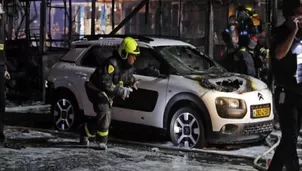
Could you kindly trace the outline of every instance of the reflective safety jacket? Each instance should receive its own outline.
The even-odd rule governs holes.
[[[112,106],[112,102],[115,96],[119,96],[122,97],[123,93],[122,87],[131,86],[135,81],[133,74],[133,67],[129,65],[127,60],[122,60],[118,53],[114,53],[112,57],[105,59],[102,63],[93,73],[90,77],[89,81],[86,85],[87,96],[92,103],[98,103],[109,102]]]

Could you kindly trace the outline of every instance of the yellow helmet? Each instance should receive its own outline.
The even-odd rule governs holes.
[[[122,59],[126,59],[128,58],[128,54],[138,55],[140,54],[140,50],[139,49],[138,44],[135,39],[134,39],[131,37],[127,37],[125,38],[124,38],[121,44],[118,49],[118,52]]]
[[[255,26],[259,26],[261,24],[261,20],[259,15],[256,13],[255,8],[254,10],[251,6],[247,6],[246,8],[245,6],[245,10],[249,13],[248,14],[250,17],[254,25]]]

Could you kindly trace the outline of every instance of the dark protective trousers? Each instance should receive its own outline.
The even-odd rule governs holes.
[[[297,153],[297,140],[299,133],[301,125],[302,107],[302,97],[300,94],[290,91],[281,88],[277,88],[275,94],[275,103],[279,119],[280,126],[282,134],[282,137],[279,146],[277,147],[268,171],[282,171],[284,165],[288,171],[299,171],[299,161]]]
[[[94,112],[96,113],[96,117],[90,118],[84,125],[85,132],[88,137],[91,137],[96,136],[96,141],[101,142],[107,143],[108,136],[109,132],[109,128],[111,121],[111,108],[110,104],[107,99],[98,89],[88,82],[85,82],[85,87],[88,98],[93,105]]]
[[[5,68],[4,66],[0,66],[0,142],[4,141],[5,137],[4,134],[4,120],[5,106],[6,102],[5,91],[5,82],[4,73]]]
[[[95,118],[91,118],[86,124],[86,129],[85,127],[86,135],[89,136],[94,136],[95,134],[97,141],[107,143],[108,136],[109,132],[109,128],[111,121],[111,109],[108,103],[107,104],[102,103],[100,104],[94,104],[93,107],[96,114],[97,114]]]

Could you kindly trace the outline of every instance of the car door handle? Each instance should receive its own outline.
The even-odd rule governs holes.
[[[88,78],[87,77],[87,74],[82,72],[76,72],[75,74],[80,77],[84,79]]]
[[[87,74],[82,72],[76,72],[75,74],[79,76],[87,76]]]

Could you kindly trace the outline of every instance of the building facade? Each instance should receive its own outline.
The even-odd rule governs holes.
[[[41,12],[45,12],[46,16],[46,39],[66,41],[68,33],[71,27],[73,40],[77,39],[84,35],[90,35],[92,30],[91,27],[94,27],[95,34],[109,34],[115,27],[121,23],[124,18],[130,14],[133,10],[141,1],[133,0],[114,0],[114,4],[111,0],[96,0],[95,9],[95,17],[92,17],[92,4],[91,0],[73,0],[70,6],[69,0],[52,0],[48,2],[46,12],[40,10],[41,1],[34,1],[30,2],[29,9],[30,18],[29,22],[29,30],[26,30],[26,25],[22,17],[24,17],[24,10],[19,11],[14,17],[12,39],[16,39],[25,38],[27,34],[31,38],[41,36],[39,32]],[[161,35],[177,37],[193,44],[202,50],[204,46],[205,42],[207,22],[207,15],[208,11],[207,0],[149,0],[149,8],[143,7],[137,14],[132,17],[128,23],[117,32],[117,34]],[[214,3],[214,43],[217,48],[225,46],[221,37],[221,33],[227,26],[228,16],[234,13],[235,6],[231,4],[224,4]],[[265,0],[255,2],[251,0],[246,0],[243,2],[254,6],[263,19],[265,17]],[[47,44],[47,46],[66,46],[66,43],[56,43],[52,42]],[[69,7],[71,6],[72,25],[69,26]],[[93,18],[96,25],[92,26]],[[219,53],[218,49],[213,51]]]

